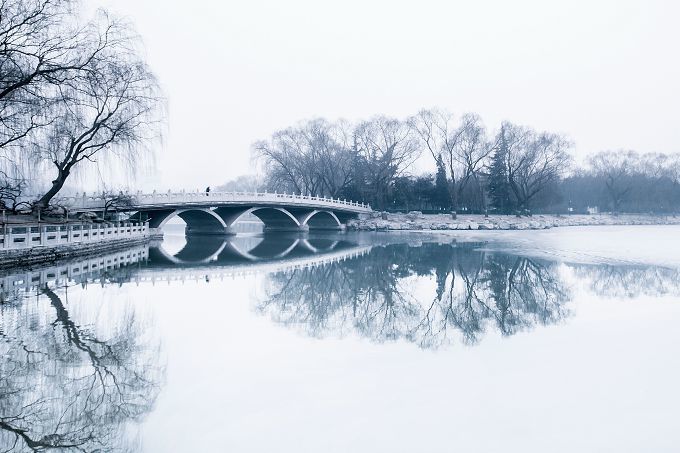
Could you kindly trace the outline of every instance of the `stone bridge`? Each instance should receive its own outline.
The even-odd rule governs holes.
[[[148,221],[151,228],[159,229],[170,219],[177,216],[186,222],[186,235],[215,235],[234,234],[233,225],[250,213],[264,223],[264,232],[323,230],[342,230],[348,219],[372,211],[370,205],[344,200],[314,196],[277,193],[239,192],[178,192],[154,193],[148,194],[127,194],[125,203],[118,202],[111,197],[97,196],[67,197],[59,199],[59,203],[68,208],[71,213],[94,212],[102,212],[105,208],[109,211],[128,212],[134,220]]]

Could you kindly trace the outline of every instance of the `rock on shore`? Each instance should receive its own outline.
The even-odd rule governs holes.
[[[680,225],[680,216],[627,214],[615,215],[607,214],[585,215],[536,215],[529,217],[522,217],[498,215],[493,215],[486,218],[482,215],[458,215],[456,219],[447,214],[438,214],[426,215],[416,211],[406,214],[399,214],[375,212],[347,222],[347,230],[371,231],[430,230],[533,230],[567,226],[620,225]]]

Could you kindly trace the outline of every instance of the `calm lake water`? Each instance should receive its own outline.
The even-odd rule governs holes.
[[[566,228],[543,231],[325,235],[184,239],[179,230],[168,232],[163,243],[40,268],[0,272],[0,451],[33,451],[61,445],[62,451],[221,452],[678,452],[680,447],[680,227],[639,227]]]

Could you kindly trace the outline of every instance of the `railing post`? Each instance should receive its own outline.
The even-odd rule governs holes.
[[[8,233],[7,223],[3,223],[3,238],[4,236],[3,248],[9,248],[11,236],[11,230],[10,228],[10,233]]]

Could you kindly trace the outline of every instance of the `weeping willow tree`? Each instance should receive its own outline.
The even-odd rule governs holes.
[[[156,137],[161,118],[161,97],[156,78],[134,49],[133,37],[126,26],[119,22],[107,20],[101,39],[110,42],[97,57],[91,60],[77,78],[60,86],[53,109],[55,121],[43,129],[32,145],[32,154],[39,164],[48,167],[54,176],[49,188],[36,203],[37,209],[44,209],[62,188],[74,170],[86,163],[96,163],[99,159],[114,160],[125,163],[131,168],[142,158],[147,144]]]
[[[163,104],[156,78],[145,63],[139,50],[139,40],[129,24],[100,11],[93,20],[83,22],[78,14],[79,4],[72,0],[6,0],[0,3],[0,173],[5,185],[27,178],[39,183],[44,174],[51,182],[35,204],[35,210],[44,210],[73,174],[86,172],[93,167],[92,163],[121,163],[131,170],[147,155],[153,140],[159,137],[159,128],[163,115]]]

